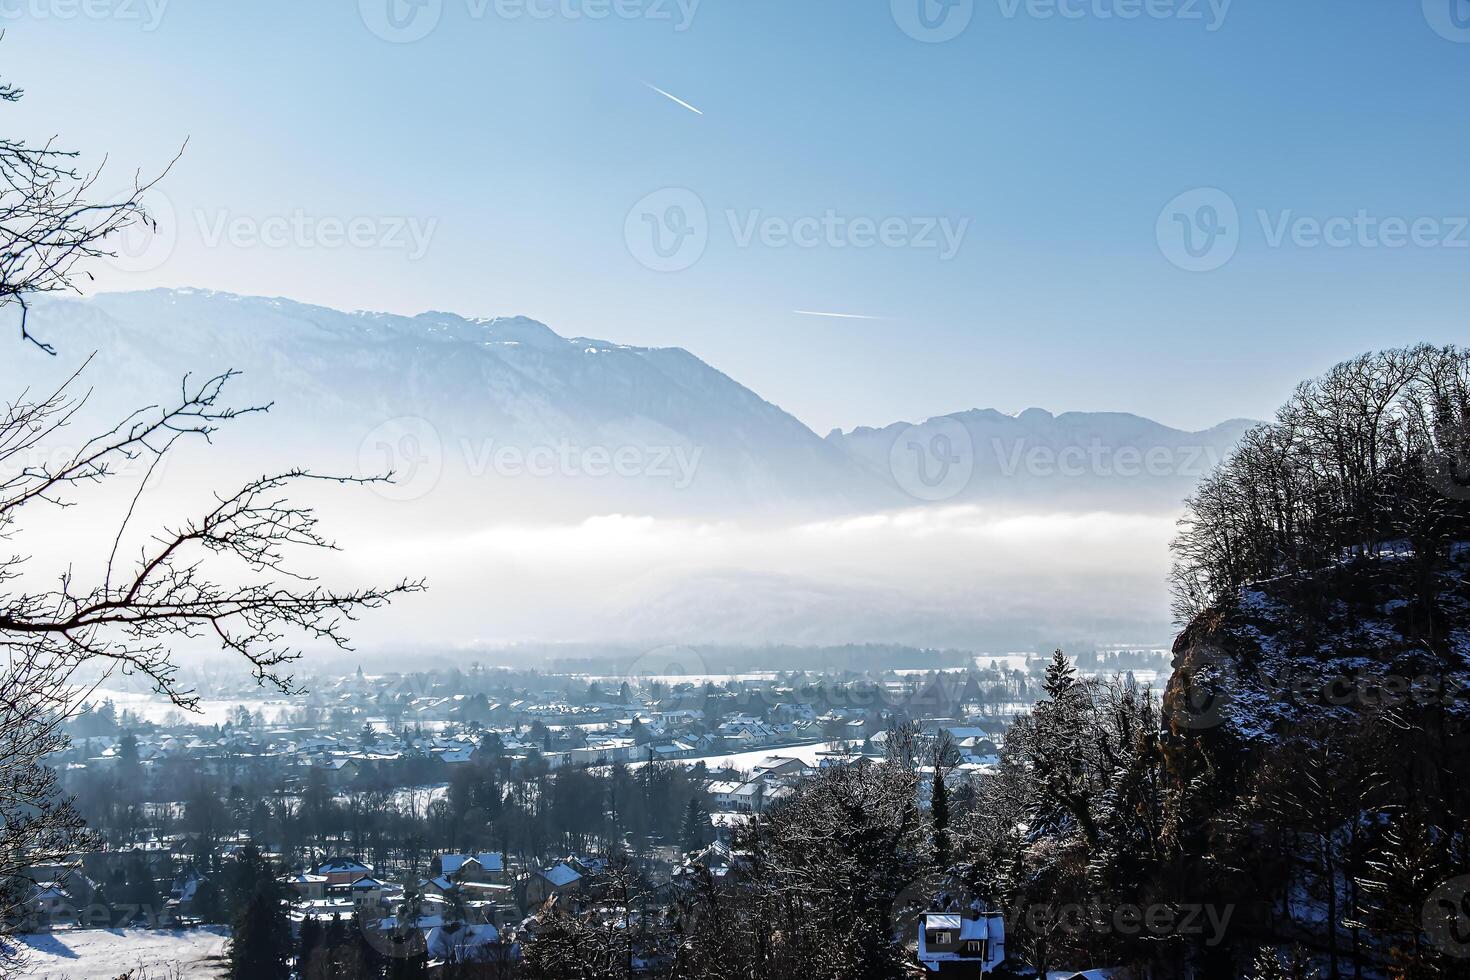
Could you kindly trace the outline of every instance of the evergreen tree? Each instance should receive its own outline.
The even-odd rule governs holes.
[[[933,777],[931,797],[931,816],[933,827],[933,841],[936,865],[941,868],[948,866],[950,849],[948,835],[949,819],[949,810],[948,791],[942,766],[936,765]]]
[[[209,924],[224,922],[227,917],[223,896],[219,886],[213,877],[206,877],[198,884],[192,903],[193,914],[202,922]]]
[[[135,804],[144,798],[144,774],[140,760],[137,736],[128,730],[119,740],[115,770],[117,778],[118,801],[125,806]]]
[[[289,980],[293,943],[284,897],[272,878],[269,885],[263,881],[235,918],[228,954],[230,980]]]
[[[1443,835],[1425,821],[1416,809],[1410,809],[1385,829],[1381,840],[1369,859],[1359,884],[1362,897],[1361,923],[1384,935],[1387,940],[1390,960],[1404,966],[1404,975],[1415,975],[1413,968],[1428,962],[1432,948],[1424,934],[1425,927],[1434,925],[1423,914],[1430,897],[1438,886],[1454,872],[1447,866]]]
[[[1046,670],[1046,680],[1044,686],[1048,699],[1055,703],[1064,702],[1076,687],[1075,668],[1068,660],[1061,649],[1056,649]]]
[[[708,844],[710,825],[709,816],[697,795],[690,797],[684,816],[681,831],[681,840],[684,851],[696,851]]]
[[[315,918],[308,916],[302,921],[296,943],[296,970],[299,975],[305,978],[308,974],[308,967],[321,944],[323,939],[323,930]]]

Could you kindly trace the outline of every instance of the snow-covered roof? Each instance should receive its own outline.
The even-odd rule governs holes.
[[[457,923],[449,926],[440,926],[429,929],[424,936],[429,958],[444,960],[469,959],[475,958],[479,948],[497,943],[499,939],[499,933],[495,926],[487,923],[474,925]]]
[[[582,878],[581,874],[566,864],[560,863],[554,867],[537,873],[555,887],[562,887]]]
[[[472,860],[487,872],[496,873],[503,871],[504,866],[502,854],[497,852],[483,852],[472,855],[458,854],[444,854],[440,856],[440,865],[442,873],[446,875],[452,875],[459,871],[465,864]]]
[[[374,870],[369,866],[354,859],[342,858],[331,858],[318,865],[316,869],[316,874],[325,874],[359,872],[370,872]]]

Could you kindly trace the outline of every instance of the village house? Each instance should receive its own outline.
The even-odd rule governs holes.
[[[554,895],[560,895],[580,891],[584,882],[583,875],[564,862],[547,869],[538,869],[531,872],[523,882],[523,890],[526,906],[538,906]]]

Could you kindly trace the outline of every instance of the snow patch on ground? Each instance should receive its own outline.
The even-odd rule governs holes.
[[[19,976],[42,980],[110,980],[139,967],[149,970],[151,977],[173,977],[175,966],[179,976],[187,978],[218,978],[224,975],[222,964],[215,959],[224,953],[229,931],[225,926],[185,930],[115,929],[87,929],[65,930],[15,936],[27,954]]]

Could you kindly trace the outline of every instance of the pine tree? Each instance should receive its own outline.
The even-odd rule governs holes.
[[[944,771],[942,765],[936,765],[933,778],[931,805],[931,816],[933,825],[935,862],[941,869],[949,864],[949,840],[948,836],[949,812],[948,791],[944,776]]]
[[[427,951],[420,945],[406,954],[389,958],[388,975],[389,980],[421,980],[428,975],[428,960]]]
[[[1391,961],[1408,965],[1422,965],[1428,958],[1429,949],[1423,930],[1433,924],[1422,917],[1426,902],[1439,884],[1453,873],[1447,865],[1442,832],[1425,821],[1416,809],[1409,809],[1384,830],[1382,839],[1366,863],[1365,872],[1359,882],[1364,907],[1361,911],[1362,923],[1386,936]]]
[[[1030,733],[1021,739],[1028,744],[1027,752],[1041,777],[1043,793],[1031,822],[1038,828],[1076,826],[1082,831],[1089,849],[1094,849],[1101,843],[1091,810],[1093,789],[1089,784],[1084,766],[1086,733],[1092,721],[1088,692],[1075,677],[1075,669],[1059,648],[1047,668],[1044,686],[1046,699],[1037,703],[1031,722]]]
[[[283,897],[277,888],[262,886],[251,897],[235,920],[229,950],[230,980],[286,980],[290,975],[290,961],[293,943]]]
[[[321,944],[323,936],[321,926],[314,917],[307,916],[301,924],[296,946],[296,970],[299,975],[305,977],[313,956]]]
[[[681,839],[684,850],[689,851],[699,850],[708,842],[709,818],[697,795],[691,797],[686,809],[681,830]]]
[[[1075,677],[1075,668],[1068,660],[1061,649],[1056,649],[1046,671],[1046,679],[1044,688],[1050,701],[1059,703],[1067,700],[1077,684]]]
[[[217,923],[225,921],[227,915],[219,885],[210,877],[205,877],[197,886],[192,905],[192,910],[195,916],[205,923]]]

